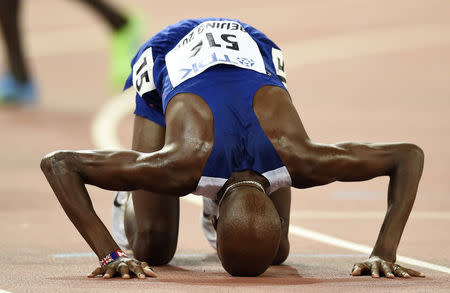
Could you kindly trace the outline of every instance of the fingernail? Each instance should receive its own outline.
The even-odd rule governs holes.
[[[379,278],[379,274],[373,274],[372,277],[375,278]]]
[[[389,278],[395,278],[395,277],[392,273],[388,273],[387,276]]]
[[[138,278],[143,279],[145,278],[145,275],[144,274],[140,274],[139,273]]]
[[[410,278],[411,277],[407,272],[405,275],[405,278]]]
[[[129,274],[125,274],[121,277],[124,279],[129,279],[130,277],[130,275]]]

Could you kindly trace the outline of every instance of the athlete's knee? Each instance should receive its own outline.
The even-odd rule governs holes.
[[[288,229],[289,223],[283,219],[281,217],[282,221],[282,231],[278,251],[273,261],[272,262],[273,265],[279,265],[283,263],[287,258],[289,254],[290,249],[290,245],[288,237]]]
[[[168,263],[173,257],[175,253],[177,244],[177,233],[164,232],[158,231],[146,231],[137,233],[133,244],[133,249],[134,255],[137,259],[141,261],[145,261],[151,265],[164,265]]]
[[[283,236],[282,235],[280,242],[279,248],[277,254],[272,262],[272,265],[280,265],[286,260],[289,255],[290,248],[290,244],[288,238]]]

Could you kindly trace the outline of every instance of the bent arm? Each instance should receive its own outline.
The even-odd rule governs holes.
[[[43,158],[41,162],[41,168],[62,207],[71,221],[98,257],[100,259],[110,253],[119,249],[119,247],[115,242],[107,229],[94,210],[91,200],[85,186],[85,181],[79,171],[74,169],[72,163],[77,160],[75,153],[69,152],[57,152],[48,155]]]
[[[424,156],[422,150],[416,146],[411,144],[374,144],[370,145],[350,143],[345,143],[336,145],[346,153],[343,160],[339,159],[332,165],[337,166],[336,172],[338,181],[358,181],[365,180],[380,176],[390,176],[387,200],[387,211],[375,245],[373,250],[371,256],[376,256],[384,260],[392,262],[396,262],[396,256],[397,248],[405,226],[414,203],[423,168]]]
[[[156,152],[146,153],[134,151],[81,151],[77,152],[65,151],[56,152],[48,155],[41,161],[41,167],[56,196],[70,219],[94,251],[100,258],[119,248],[107,230],[94,211],[89,195],[84,184],[91,184],[108,190],[135,190],[139,189],[177,196],[186,194],[194,190],[203,170],[212,148],[214,135],[212,114],[207,105],[200,97],[190,94],[179,94],[172,99],[166,110],[166,120],[165,143],[163,148]]]
[[[325,145],[308,143],[300,147],[299,156],[287,158],[293,166],[302,166],[293,168],[293,185],[302,188],[326,184],[336,181],[362,181],[381,176],[390,176],[386,215],[371,256],[376,256],[391,262],[395,262],[397,248],[415,199],[423,168],[424,156],[422,150],[415,145],[402,143],[394,144],[378,144],[344,143],[332,145]]]
[[[134,190],[139,189],[152,190],[166,194],[180,195],[188,193],[195,185],[195,177],[198,172],[192,169],[187,170],[187,164],[195,168],[196,164],[188,160],[178,160],[172,151],[163,148],[161,151],[148,154],[132,151],[81,151],[77,152],[63,151],[52,153],[44,157],[41,163],[41,167],[57,198],[71,221],[96,254],[100,258],[119,248],[104,225],[95,212],[85,184],[91,184],[108,190]],[[182,174],[190,174],[189,178]]]

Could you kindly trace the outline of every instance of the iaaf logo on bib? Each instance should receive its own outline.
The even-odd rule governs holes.
[[[237,58],[238,62],[247,67],[252,67],[255,63],[255,61],[251,59],[240,57]]]
[[[239,62],[232,61],[228,55],[224,54],[219,58],[216,53],[212,53],[210,59],[206,63],[198,62],[191,64],[191,68],[182,68],[178,70],[185,73],[181,78],[182,80],[192,73],[194,74],[198,73],[207,68],[216,64],[226,64],[239,65],[240,64],[247,67],[253,67],[255,61],[251,59],[242,57],[238,57],[235,59]]]

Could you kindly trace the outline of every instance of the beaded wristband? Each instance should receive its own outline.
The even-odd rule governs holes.
[[[102,267],[108,264],[121,257],[128,257],[126,253],[121,250],[117,250],[107,255],[106,256],[99,260],[100,266]]]

